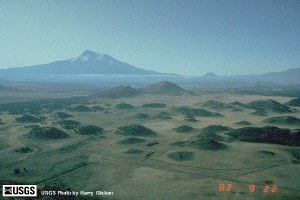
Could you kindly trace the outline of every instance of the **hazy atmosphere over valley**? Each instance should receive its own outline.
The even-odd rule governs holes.
[[[113,1],[106,0],[38,1],[1,0],[0,5],[0,166],[1,199],[122,199],[129,200],[152,199],[193,200],[238,199],[261,200],[300,199],[300,48],[300,1],[239,1],[171,0],[156,1],[135,0]],[[34,193],[20,190],[26,185],[36,185]]]

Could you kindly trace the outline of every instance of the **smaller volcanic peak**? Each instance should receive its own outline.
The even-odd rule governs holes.
[[[176,84],[168,81],[161,81],[163,82],[156,83],[143,88],[141,88],[141,90],[143,93],[154,94],[174,95],[180,95],[187,94],[191,94],[191,92],[186,90],[182,88]]]
[[[205,78],[214,78],[218,76],[214,73],[212,72],[208,72],[202,76]]]

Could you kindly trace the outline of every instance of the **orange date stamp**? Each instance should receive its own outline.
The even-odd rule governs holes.
[[[264,193],[274,193],[278,192],[278,188],[277,185],[269,185],[269,184],[262,186],[257,186],[254,184],[249,184],[247,189],[249,193],[252,193],[260,191]],[[218,187],[218,191],[221,192],[230,192],[234,190],[234,184],[232,183],[220,183]]]

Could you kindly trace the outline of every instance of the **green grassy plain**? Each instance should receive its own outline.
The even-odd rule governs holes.
[[[0,183],[20,183],[37,184],[39,189],[51,186],[71,189],[77,191],[111,191],[115,195],[102,198],[113,199],[151,199],[155,200],[160,199],[202,199],[206,200],[225,199],[300,199],[300,183],[299,146],[289,146],[252,142],[243,142],[232,139],[228,131],[245,127],[264,127],[269,125],[266,119],[271,117],[290,116],[300,118],[299,107],[289,106],[291,112],[278,113],[278,108],[275,113],[269,107],[265,116],[252,115],[254,109],[246,107],[237,110],[231,103],[237,101],[245,105],[253,101],[271,99],[281,104],[289,102],[292,98],[277,96],[245,95],[225,93],[198,93],[193,94],[186,94],[177,96],[148,94],[123,98],[110,98],[86,97],[84,101],[75,101],[70,104],[64,102],[64,107],[54,106],[50,109],[42,108],[39,112],[43,117],[43,121],[19,123],[17,119],[27,113],[1,111],[0,119],[4,124],[0,125]],[[207,138],[207,129],[212,124],[231,128],[220,131],[209,130],[209,139],[213,142],[227,147],[216,150],[209,148],[196,148],[192,145],[172,145],[180,141],[198,141],[197,138]],[[25,136],[37,126],[42,127],[53,127],[67,133],[69,137],[63,137],[56,139]],[[142,134],[118,134],[118,128],[134,124],[145,127],[156,133],[149,137]],[[77,134],[81,127],[92,127],[97,126],[102,134]],[[277,123],[276,127],[295,131],[300,128],[299,123]],[[181,107],[186,107],[190,110],[201,111],[205,110],[212,113],[206,116],[192,112],[184,113],[177,110]],[[220,192],[218,186],[222,184],[233,184],[231,191]],[[194,128],[187,133],[177,132],[176,128],[184,125]],[[264,193],[263,189],[266,185],[277,186],[278,191]],[[217,100],[222,107],[217,109],[217,116],[215,107],[211,107],[211,100]],[[249,184],[255,184],[257,190],[251,194],[248,190]],[[186,121],[187,114],[193,115],[196,121]],[[68,119],[79,123],[73,126],[65,124]],[[128,105],[133,105],[128,109],[121,109],[116,105]],[[69,118],[63,119],[56,114],[62,113]],[[76,91],[69,91],[69,96],[76,96]],[[28,147],[31,151],[16,151]],[[13,173],[16,168],[20,169],[20,174]],[[168,114],[169,118],[163,118],[161,113]],[[250,123],[240,123],[245,120]],[[10,103],[9,98],[5,103]],[[33,94],[29,100],[33,100]],[[51,197],[39,197],[45,199]]]

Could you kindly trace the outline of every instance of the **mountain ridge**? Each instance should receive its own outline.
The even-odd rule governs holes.
[[[165,73],[161,73],[149,70],[142,69],[129,64],[118,60],[112,57],[107,54],[102,54],[94,52],[89,50],[85,50],[85,51],[75,58],[68,59],[57,61],[52,62],[45,64],[21,67],[2,69],[1,73],[12,75],[10,74],[18,75],[19,73],[33,75],[69,75],[92,74],[123,74],[152,75],[159,75]]]

